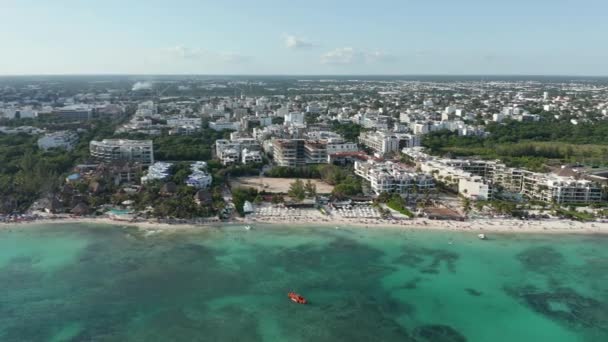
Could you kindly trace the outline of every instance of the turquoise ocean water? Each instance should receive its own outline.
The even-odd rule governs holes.
[[[190,232],[161,233],[149,236],[132,228],[75,224],[39,226],[0,230],[0,341],[497,341],[608,341],[608,237],[587,235],[490,235],[487,241],[478,240],[475,234],[465,233],[355,229],[267,227],[257,226],[250,231],[234,226]],[[308,298],[310,305],[292,304],[285,295],[292,289]]]

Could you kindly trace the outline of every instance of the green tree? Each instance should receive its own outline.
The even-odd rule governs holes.
[[[297,180],[290,184],[290,187],[288,191],[288,195],[293,198],[299,201],[303,200],[306,196],[306,190],[303,181],[299,179],[295,179]]]
[[[317,189],[315,184],[309,179],[306,183],[305,186],[305,190],[308,196],[311,197],[315,197],[317,193]]]

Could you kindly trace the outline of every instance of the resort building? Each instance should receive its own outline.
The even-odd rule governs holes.
[[[185,181],[187,186],[196,188],[197,189],[202,189],[209,188],[212,184],[212,177],[207,171],[207,163],[203,161],[198,161],[191,164],[190,168],[192,172],[189,176]]]
[[[370,186],[374,193],[378,195],[384,192],[402,194],[411,193],[415,190],[421,192],[431,190],[435,188],[435,183],[432,176],[426,173],[421,173],[413,171],[400,164],[388,161],[386,162],[376,162],[368,160],[369,161],[355,161],[355,174],[370,182]]]
[[[153,149],[153,144],[152,140],[134,140],[112,139],[105,139],[101,141],[96,141],[94,140],[90,142],[90,153],[93,158],[108,163],[116,161],[122,161],[137,162],[143,165],[150,165],[154,162]]]
[[[146,175],[141,177],[141,184],[145,184],[152,181],[159,180],[166,180],[171,174],[170,170],[173,166],[173,163],[160,162],[156,162],[149,167]]]
[[[455,189],[462,195],[472,199],[487,200],[492,199],[497,186],[501,187],[503,191],[520,194],[530,199],[561,204],[586,204],[602,202],[602,189],[599,184],[590,180],[578,179],[577,175],[563,175],[551,173],[539,173],[521,169],[508,167],[499,161],[495,160],[444,159],[430,156],[418,149],[404,149],[403,152],[418,162],[418,164],[422,171],[431,173],[437,180]]]

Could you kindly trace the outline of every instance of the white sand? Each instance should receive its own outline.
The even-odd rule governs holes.
[[[569,233],[608,234],[608,223],[588,222],[581,222],[566,220],[554,220],[526,221],[514,219],[474,219],[466,221],[447,221],[431,220],[422,218],[403,220],[388,220],[368,218],[345,218],[337,216],[325,216],[317,210],[303,209],[290,215],[278,217],[258,216],[250,216],[227,222],[213,222],[202,224],[168,224],[155,222],[154,220],[133,222],[114,221],[108,218],[95,218],[91,217],[75,218],[45,219],[21,223],[12,223],[0,224],[0,229],[15,229],[32,225],[80,223],[107,224],[122,226],[137,227],[143,230],[154,232],[179,230],[202,229],[221,226],[223,224],[268,224],[280,226],[304,226],[350,227],[402,229],[409,230],[436,230],[470,232],[530,233]]]

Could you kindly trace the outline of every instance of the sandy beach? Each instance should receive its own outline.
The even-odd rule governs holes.
[[[493,219],[470,219],[466,221],[432,220],[423,218],[407,219],[349,218],[332,215],[325,215],[318,211],[310,209],[297,211],[288,215],[274,216],[250,215],[230,221],[198,223],[160,223],[155,220],[123,221],[114,220],[108,217],[74,217],[46,218],[18,223],[0,223],[0,229],[16,229],[33,225],[86,223],[91,224],[104,224],[138,228],[150,232],[163,232],[168,231],[213,228],[234,224],[253,225],[257,224],[283,226],[322,226],[330,228],[337,228],[356,227],[374,229],[434,230],[470,232],[480,233],[485,232],[512,233],[572,233],[595,234],[608,234],[608,223],[592,222],[582,222],[567,220],[525,220],[497,218]]]

